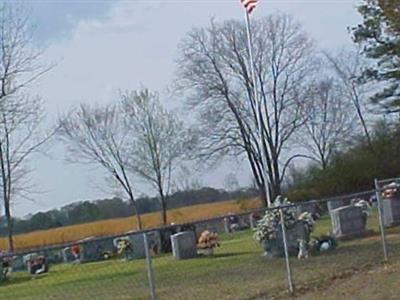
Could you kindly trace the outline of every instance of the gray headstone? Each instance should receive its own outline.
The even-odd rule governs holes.
[[[109,238],[111,239],[92,240],[94,241],[86,242],[81,244],[81,261],[84,262],[96,261],[103,260],[104,258],[104,253],[108,252],[112,252],[114,248],[113,241],[113,239]]]
[[[67,247],[61,250],[63,261],[65,263],[73,262],[75,259],[75,258],[71,252],[71,248],[69,247]]]
[[[130,235],[129,238],[130,242],[132,243],[133,249],[131,256],[132,259],[141,259],[146,257],[146,253],[145,251],[143,234],[136,234],[134,235]]]
[[[362,213],[362,209],[359,207],[349,205],[335,209],[331,211],[332,233],[335,237],[342,238],[351,237],[364,234],[365,233],[366,225],[364,217]]]
[[[249,216],[249,219],[250,227],[252,230],[256,228],[256,221],[254,217],[254,215],[252,212]]]
[[[62,263],[63,261],[63,255],[61,250],[60,249],[57,249],[53,250],[47,250],[43,252],[43,254],[46,258],[49,264],[55,264]]]
[[[188,232],[182,232],[175,234],[171,236],[172,250],[174,258],[179,259],[186,259],[193,258],[197,256],[197,246],[195,233],[191,231],[186,231]]]
[[[331,211],[333,210],[341,207],[346,206],[349,204],[349,201],[341,200],[332,200],[327,202],[327,205],[329,213],[333,212]]]
[[[308,212],[312,214],[318,213],[317,212],[317,202],[315,201],[311,201],[306,203],[302,203],[298,205],[297,206],[297,212],[299,215],[304,212]]]
[[[385,227],[389,227],[400,224],[400,199],[394,199],[383,199],[382,203],[383,213],[383,222]]]
[[[204,230],[208,230],[214,232],[221,233],[225,232],[225,228],[224,223],[222,219],[216,219],[218,220],[213,220],[209,221],[196,223],[196,233],[198,237]]]
[[[13,271],[21,271],[26,269],[26,265],[24,261],[22,256],[14,256],[12,260],[12,267]]]
[[[230,233],[231,231],[230,226],[230,222],[228,218],[226,216],[223,221],[224,221],[224,229],[225,233]]]
[[[291,228],[286,228],[286,235],[287,241],[288,251],[290,255],[297,255],[299,247],[299,239],[307,239],[307,238],[303,222],[298,222]],[[266,252],[269,257],[280,257],[284,256],[284,247],[282,229],[280,224],[276,234],[276,239],[271,240],[263,242],[263,246]]]

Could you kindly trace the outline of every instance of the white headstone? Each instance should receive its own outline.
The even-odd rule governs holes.
[[[197,256],[197,245],[195,233],[192,231],[184,231],[186,232],[181,232],[173,235],[171,236],[172,252],[175,259],[186,259],[193,258]]]
[[[383,199],[382,203],[383,211],[383,222],[385,227],[389,227],[400,224],[400,199],[394,198],[390,199]]]
[[[366,228],[365,220],[360,207],[350,205],[335,209],[331,211],[332,230],[332,234],[336,237],[342,238],[351,237],[364,234]]]

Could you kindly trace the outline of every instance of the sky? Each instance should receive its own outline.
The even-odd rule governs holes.
[[[30,12],[32,20],[36,26],[35,43],[45,50],[43,64],[54,64],[54,68],[30,87],[32,92],[42,97],[45,102],[50,122],[55,122],[58,115],[81,103],[105,103],[117,98],[118,91],[136,89],[144,86],[161,93],[163,100],[177,108],[184,99],[169,99],[167,91],[173,80],[176,69],[177,47],[180,41],[192,27],[206,26],[212,17],[217,21],[236,19],[242,20],[244,13],[239,0],[163,0],[99,1],[89,0],[49,1],[29,0],[23,2]],[[45,155],[39,155],[32,158],[32,164],[34,168],[33,181],[40,192],[36,196],[34,202],[24,200],[14,204],[13,211],[16,216],[22,216],[39,211],[44,211],[76,201],[113,197],[112,193],[102,188],[105,176],[101,170],[91,166],[70,164],[65,162],[65,152],[61,144],[52,143],[51,151]],[[277,12],[289,13],[300,22],[321,48],[326,49],[340,48],[352,44],[346,27],[356,25],[360,20],[356,8],[357,0],[286,0],[259,0],[259,4],[253,14],[255,18]],[[235,173],[243,186],[250,183],[250,172],[247,163],[225,162],[222,166],[204,172],[200,180],[207,186],[222,187],[225,176],[229,173]],[[144,184],[137,183],[137,193],[153,194]]]

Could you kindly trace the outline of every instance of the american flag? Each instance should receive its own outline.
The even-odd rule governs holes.
[[[241,1],[247,12],[248,13],[250,14],[255,8],[257,5],[258,0],[241,0]]]

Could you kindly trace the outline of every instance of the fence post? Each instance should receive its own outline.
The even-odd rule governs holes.
[[[385,233],[383,221],[383,210],[382,203],[380,195],[380,188],[378,182],[378,181],[375,177],[374,181],[375,185],[375,190],[377,201],[378,207],[379,223],[381,236],[381,240],[383,249],[384,260],[385,264],[388,260],[387,246]]]
[[[287,244],[286,229],[285,225],[283,209],[281,208],[279,209],[281,222],[282,236],[283,240],[285,257],[287,274],[288,284],[289,289],[289,293],[292,294],[294,293],[294,287],[292,278],[292,274],[290,264],[288,248]]]
[[[154,281],[154,277],[153,273],[151,256],[150,256],[148,240],[147,233],[143,233],[144,245],[146,258],[147,270],[149,285],[151,300],[156,300],[155,286]]]

